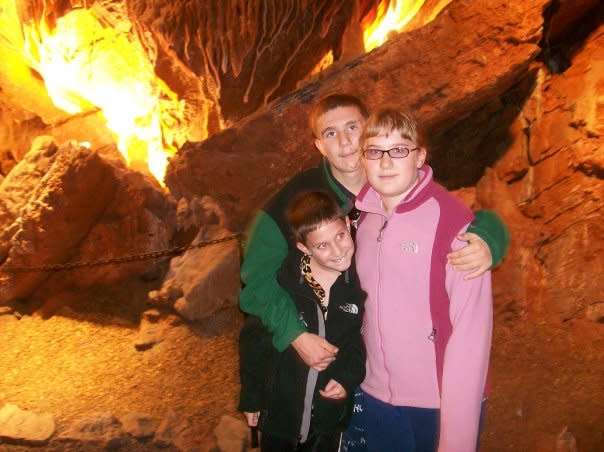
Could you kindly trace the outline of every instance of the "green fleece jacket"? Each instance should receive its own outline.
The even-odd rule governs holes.
[[[299,318],[292,297],[277,283],[276,274],[290,250],[295,247],[285,216],[285,211],[293,199],[300,193],[307,191],[324,191],[330,193],[337,200],[344,211],[348,212],[352,207],[352,195],[336,182],[331,173],[325,159],[319,166],[303,172],[292,179],[257,215],[248,233],[241,272],[241,277],[244,287],[240,295],[239,303],[242,311],[259,317],[273,335],[273,344],[277,350],[284,351],[292,341],[307,330]],[[494,212],[482,210],[475,213],[475,221],[467,230],[480,236],[489,246],[493,260],[493,266],[498,265],[505,255],[509,241],[509,236],[506,226]]]

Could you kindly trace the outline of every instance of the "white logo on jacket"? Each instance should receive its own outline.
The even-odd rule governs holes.
[[[354,314],[358,314],[359,312],[358,306],[355,304],[351,303],[347,303],[347,304],[340,306],[340,309],[345,312],[347,313]]]
[[[417,254],[419,251],[419,247],[417,243],[413,241],[403,241],[401,244],[401,250],[405,253],[413,253]]]

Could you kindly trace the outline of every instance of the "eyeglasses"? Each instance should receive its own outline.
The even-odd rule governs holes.
[[[363,155],[366,159],[373,160],[379,160],[387,153],[391,158],[396,159],[403,158],[407,157],[410,153],[419,149],[418,147],[410,149],[408,147],[400,146],[385,150],[374,148],[368,148],[363,151]]]

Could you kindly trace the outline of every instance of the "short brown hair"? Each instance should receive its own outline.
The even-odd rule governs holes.
[[[356,107],[364,118],[367,119],[369,115],[367,109],[361,100],[352,95],[346,94],[332,94],[321,99],[314,104],[309,115],[309,125],[314,137],[318,138],[315,132],[317,120],[323,114],[339,107]]]
[[[421,130],[417,120],[412,114],[398,109],[389,107],[382,109],[371,115],[366,123],[362,139],[363,143],[369,138],[384,134],[389,135],[395,132],[399,132],[403,138],[410,140],[418,146],[423,147],[424,143],[423,131]]]
[[[305,243],[306,238],[309,233],[319,228],[323,223],[346,217],[336,202],[330,195],[325,192],[319,191],[310,191],[299,194],[290,205],[286,212],[286,217],[293,235],[295,241]]]

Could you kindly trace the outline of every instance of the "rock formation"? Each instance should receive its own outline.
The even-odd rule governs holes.
[[[120,266],[95,266],[95,262],[113,258],[120,258],[168,248],[174,235],[176,203],[146,176],[127,169],[115,148],[105,149],[104,154],[84,148],[72,141],[58,147],[52,139],[41,139],[0,185],[0,223],[2,230],[0,238],[0,273],[1,305],[16,301],[25,301],[37,291],[43,297],[97,284],[110,285],[134,276],[152,275],[161,263],[145,260],[124,261]],[[88,265],[75,266],[67,273],[60,274],[61,265],[69,262],[83,262]],[[25,267],[37,267],[40,271],[19,271]]]
[[[560,45],[564,30],[569,31],[569,17],[581,18],[594,2],[573,3],[525,2],[491,2],[487,5],[458,1],[451,3],[436,20],[424,28],[399,36],[380,48],[345,65],[332,68],[288,96],[202,143],[189,143],[170,164],[166,181],[174,194],[186,197],[210,194],[222,203],[234,229],[242,230],[254,211],[295,173],[317,162],[318,154],[313,148],[305,120],[313,100],[331,92],[352,92],[363,98],[371,107],[388,103],[411,108],[429,128],[431,162],[439,180],[452,189],[476,185],[474,207],[487,207],[499,213],[512,231],[512,243],[507,260],[495,274],[496,308],[498,315],[512,318],[526,314],[548,316],[563,320],[579,316],[602,322],[602,285],[594,276],[602,272],[603,263],[600,243],[602,210],[601,95],[603,89],[601,7]]]

